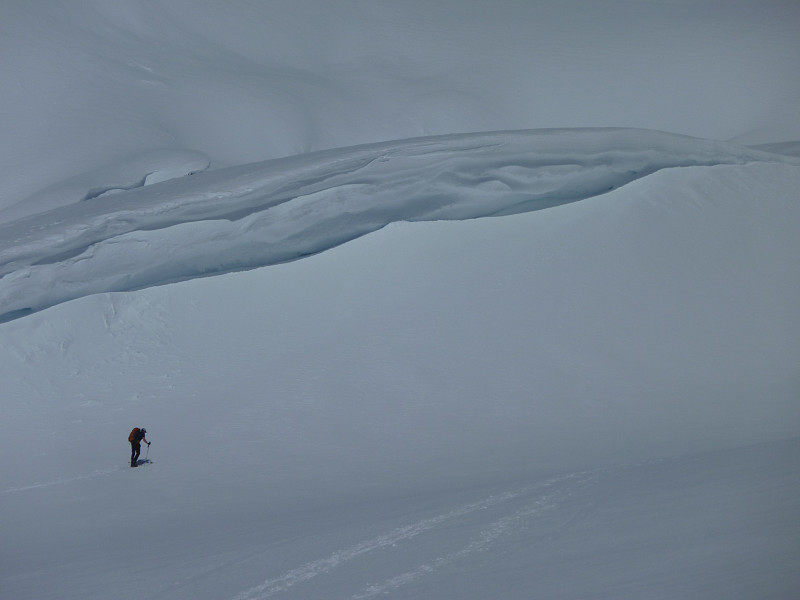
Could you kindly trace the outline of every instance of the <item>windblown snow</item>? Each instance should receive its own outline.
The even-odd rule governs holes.
[[[192,278],[279,263],[320,252],[394,222],[477,218],[537,210],[600,195],[658,171],[671,168],[772,161],[797,164],[798,160],[733,145],[649,131],[616,129],[610,130],[556,130],[447,136],[395,142],[318,153],[223,170],[107,197],[89,192],[78,206],[71,205],[0,226],[0,320],[22,315],[75,298],[105,291],[124,291]]]

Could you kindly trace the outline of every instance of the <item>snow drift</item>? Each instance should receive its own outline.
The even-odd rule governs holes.
[[[91,293],[129,290],[201,276],[273,264],[313,254],[400,220],[464,219],[537,210],[605,193],[662,169],[765,161],[797,163],[795,159],[724,143],[641,130],[605,129],[597,130],[553,130],[445,136],[369,145],[226,169],[101,197],[86,194],[80,203],[0,225],[0,319],[8,319]]]

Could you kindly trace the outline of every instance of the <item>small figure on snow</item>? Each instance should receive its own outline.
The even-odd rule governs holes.
[[[146,440],[146,429],[136,427],[131,432],[128,439],[131,444],[131,467],[136,467],[138,458],[139,458],[141,447],[141,441],[144,441],[150,447],[150,442]]]

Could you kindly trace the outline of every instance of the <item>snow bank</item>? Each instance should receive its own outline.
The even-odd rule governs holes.
[[[129,290],[196,277],[273,264],[313,254],[400,220],[464,219],[536,210],[575,201],[607,192],[662,169],[768,161],[796,163],[795,159],[728,144],[644,130],[605,129],[597,130],[552,130],[445,136],[368,145],[231,168],[105,197],[88,197],[78,206],[70,206],[0,225],[0,318],[9,319],[92,293]]]

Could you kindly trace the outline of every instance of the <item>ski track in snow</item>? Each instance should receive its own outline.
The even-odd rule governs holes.
[[[482,524],[478,532],[465,544],[415,567],[376,583],[365,583],[362,590],[350,596],[351,600],[360,600],[386,594],[434,573],[475,553],[486,550],[505,536],[517,531],[546,511],[554,508],[584,485],[596,482],[601,472],[607,469],[565,475],[517,490],[493,495],[479,501],[463,505],[452,510],[390,531],[382,535],[366,540],[317,560],[305,564],[272,578],[235,596],[231,600],[263,600],[289,591],[296,586],[318,577],[331,574],[358,558],[373,552],[386,549],[393,550],[443,526],[480,511],[497,508],[501,511],[503,506],[513,500],[524,500],[523,506],[501,517]]]
[[[93,471],[92,473],[66,478],[61,478],[54,480],[32,484],[30,485],[3,490],[0,494],[5,495],[24,492],[54,486],[67,484],[76,481],[96,478],[110,475],[119,471],[121,467],[113,467],[115,468]]]
[[[526,508],[491,523],[463,548],[437,558],[430,562],[422,565],[415,569],[390,578],[381,583],[368,585],[363,593],[352,596],[352,600],[360,600],[389,592],[435,572],[445,566],[451,564],[476,552],[483,551],[506,534],[514,530],[525,520],[556,506],[555,497],[546,495],[539,498]]]
[[[663,169],[765,161],[797,164],[798,160],[727,143],[644,130],[627,129],[506,131],[502,132],[431,137],[339,149],[198,174],[106,197],[99,196],[0,225],[0,323],[82,296],[111,291],[127,291],[199,277],[275,264],[318,253],[398,221],[458,220],[539,210],[600,195]]]

